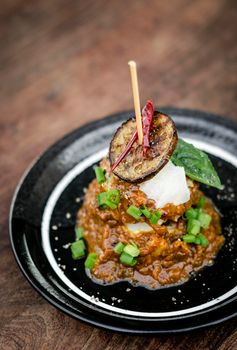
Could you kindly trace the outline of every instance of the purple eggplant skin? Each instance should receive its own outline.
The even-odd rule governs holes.
[[[134,143],[130,151],[114,170],[113,173],[121,179],[131,183],[138,183],[152,177],[162,169],[168,161],[172,154],[176,146],[178,138],[176,127],[172,119],[167,115],[157,111],[155,111],[150,134],[150,147],[147,152],[146,157],[144,157],[143,150],[143,146],[138,144],[138,140]],[[130,118],[118,128],[113,137],[110,144],[109,155],[110,165],[112,165],[123,151],[130,140],[136,128],[136,122],[135,118]]]

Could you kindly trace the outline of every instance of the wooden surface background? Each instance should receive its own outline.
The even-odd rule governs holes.
[[[52,307],[31,288],[18,269],[11,251],[8,235],[8,216],[11,197],[21,175],[30,162],[61,136],[84,123],[111,113],[131,108],[132,102],[127,60],[134,59],[139,63],[139,80],[142,104],[148,97],[161,106],[168,105],[199,109],[226,115],[237,120],[236,77],[237,47],[236,42],[237,4],[236,0],[174,0],[170,1],[142,0],[123,1],[107,0],[2,0],[0,10],[0,222],[0,349],[39,349],[48,350],[81,349],[112,350],[157,349],[161,350],[176,349],[237,349],[237,320],[231,320],[221,325],[184,335],[147,337],[122,335],[95,328],[72,319]]]

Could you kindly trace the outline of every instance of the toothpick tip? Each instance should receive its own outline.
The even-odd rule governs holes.
[[[128,63],[129,66],[132,67],[136,67],[136,62],[132,60],[131,59]]]

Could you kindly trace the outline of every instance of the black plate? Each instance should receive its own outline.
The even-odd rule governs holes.
[[[73,262],[67,243],[74,241],[74,229],[76,213],[82,201],[85,189],[94,176],[92,166],[100,160],[106,152],[112,135],[121,122],[131,116],[132,112],[121,113],[93,122],[74,131],[48,149],[30,169],[20,182],[13,199],[10,216],[10,235],[12,247],[17,261],[26,278],[42,296],[59,309],[76,318],[107,329],[133,333],[156,333],[179,332],[199,328],[226,320],[236,315],[237,297],[237,242],[236,238],[237,204],[236,200],[237,178],[237,124],[218,116],[196,111],[167,108],[162,110],[174,118],[180,136],[191,140],[199,147],[208,152],[225,186],[223,192],[205,187],[205,193],[211,197],[223,215],[222,220],[223,231],[226,238],[226,243],[220,252],[214,265],[206,268],[184,284],[153,291],[140,287],[133,287],[126,282],[105,286],[94,283],[84,272],[83,262]]]

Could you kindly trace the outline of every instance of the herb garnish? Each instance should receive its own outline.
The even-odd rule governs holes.
[[[179,139],[176,148],[173,153],[171,159],[176,166],[180,166],[184,167],[185,172],[187,176],[194,180],[198,181],[202,183],[219,189],[223,189],[223,185],[222,185],[218,175],[215,170],[212,163],[207,154],[196,148],[191,144],[188,143],[181,139]]]

